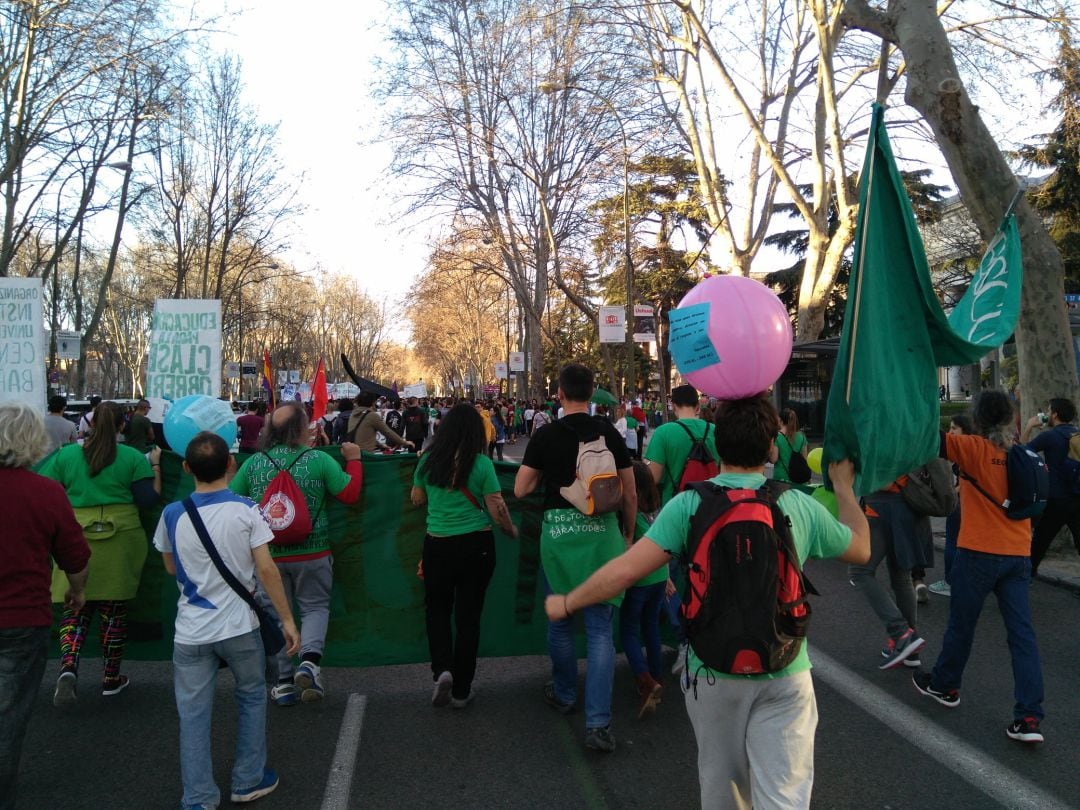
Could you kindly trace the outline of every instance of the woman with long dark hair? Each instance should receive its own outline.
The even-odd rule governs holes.
[[[160,448],[155,448],[145,455],[117,440],[124,414],[115,402],[102,402],[96,409],[93,430],[82,446],[75,444],[65,446],[47,458],[38,472],[62,484],[92,550],[85,603],[80,609],[65,608],[60,625],[61,674],[58,679],[53,703],[61,707],[75,702],[79,658],[93,615],[98,612],[101,618],[101,642],[104,665],[102,695],[116,695],[128,686],[128,678],[119,672],[126,640],[127,624],[127,601],[135,597],[149,545],[139,517],[139,509],[155,505],[161,492]],[[64,602],[68,585],[66,577],[58,568],[54,570],[52,589],[53,602]]]
[[[511,521],[491,459],[486,454],[488,442],[482,417],[471,404],[461,403],[449,411],[416,468],[411,496],[414,506],[427,505],[426,534],[421,565],[426,596],[426,624],[435,686],[432,705],[465,708],[473,699],[471,684],[475,674],[481,614],[487,586],[495,568],[494,522],[510,537],[517,538],[517,529]],[[453,614],[456,631],[456,640],[450,624]]]

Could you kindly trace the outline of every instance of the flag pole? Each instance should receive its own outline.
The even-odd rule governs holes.
[[[877,131],[883,108],[880,104],[875,104],[872,121],[871,136],[874,140],[874,148],[870,150],[869,166],[864,168],[868,173],[865,204],[861,206],[859,214],[861,221],[858,229],[860,236],[856,285],[856,295],[853,310],[853,322],[851,326],[851,339],[849,343],[847,376],[845,390],[845,400],[849,405],[853,380],[854,357],[857,340],[864,268],[867,231],[866,225],[868,220],[877,152]]]
[[[1018,187],[1003,216],[1001,225],[999,225],[999,230],[1004,224],[1004,223],[1013,212],[1016,205],[1022,197],[1024,192],[1023,188]]]

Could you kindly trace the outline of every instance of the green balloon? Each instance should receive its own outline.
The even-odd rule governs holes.
[[[812,498],[822,504],[834,517],[838,517],[838,503],[834,492],[828,490],[823,486],[818,486],[812,494]]]

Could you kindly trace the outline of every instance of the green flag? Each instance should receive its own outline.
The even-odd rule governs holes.
[[[1015,217],[1010,213],[997,231],[980,263],[967,291],[948,316],[949,324],[957,333],[973,343],[988,349],[1001,345],[1014,331],[1020,307],[1021,279],[1021,246]]]
[[[851,457],[859,474],[856,490],[859,495],[875,491],[938,454],[939,408],[937,367],[972,363],[1003,342],[1015,329],[1021,280],[1020,250],[1014,222],[1007,219],[980,267],[980,286],[973,285],[961,303],[967,312],[947,319],[933,289],[923,245],[909,200],[891,150],[880,105],[875,105],[860,185],[860,204],[843,332],[835,372],[828,399],[824,449],[824,462]]]

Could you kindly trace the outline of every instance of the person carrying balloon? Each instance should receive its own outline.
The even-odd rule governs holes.
[[[294,670],[292,657],[281,651],[272,662],[277,670],[277,685],[271,689],[271,698],[280,706],[320,700],[324,694],[320,666],[328,627],[333,576],[328,520],[324,501],[331,495],[344,504],[354,503],[359,497],[362,479],[359,446],[346,442],[340,446],[346,465],[344,472],[335,459],[321,450],[308,447],[308,417],[301,403],[284,402],[272,412],[260,437],[258,451],[244,462],[230,483],[230,490],[259,502],[280,471],[287,469],[301,492],[311,519],[311,533],[297,544],[283,545],[276,540],[271,546],[271,554],[278,567],[289,603],[295,604],[301,619],[300,665]]]

